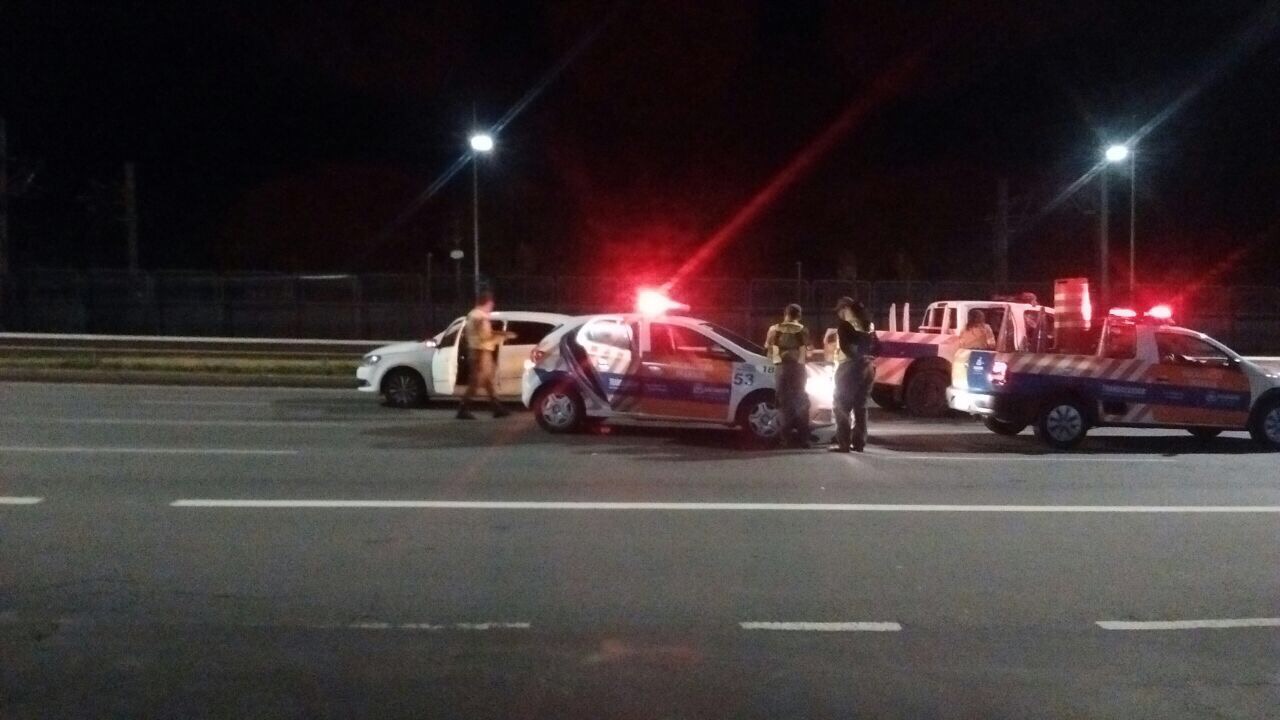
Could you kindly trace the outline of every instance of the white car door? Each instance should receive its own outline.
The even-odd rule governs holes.
[[[439,396],[453,396],[462,390],[456,384],[458,365],[458,344],[461,338],[464,318],[458,318],[445,331],[433,356],[431,369],[432,383],[432,394]]]
[[[498,350],[497,373],[498,394],[503,395],[519,395],[525,361],[540,341],[556,327],[554,324],[536,321],[518,320],[506,320],[501,323],[494,322],[494,330],[512,333],[516,336],[505,341]]]

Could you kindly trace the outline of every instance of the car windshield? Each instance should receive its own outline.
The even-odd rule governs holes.
[[[740,335],[734,332],[712,323],[703,323],[703,326],[709,329],[743,349],[758,355],[766,355],[767,353],[763,346]]]

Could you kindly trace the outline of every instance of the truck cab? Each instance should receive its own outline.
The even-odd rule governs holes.
[[[1140,317],[1131,310],[1114,310],[1103,323],[1092,354],[963,350],[956,354],[947,396],[950,408],[983,418],[988,428],[1000,434],[1016,435],[1030,425],[1044,442],[1059,450],[1077,446],[1092,427],[1181,428],[1206,441],[1224,431],[1247,430],[1258,442],[1272,449],[1280,449],[1280,374],[1249,361],[1203,333],[1171,324],[1167,308],[1155,309]]]

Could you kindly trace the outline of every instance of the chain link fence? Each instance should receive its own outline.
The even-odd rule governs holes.
[[[0,276],[0,329],[16,332],[78,333],[265,338],[387,339],[429,337],[469,308],[474,281],[471,276],[213,274],[172,272],[33,270]],[[939,299],[983,299],[1032,291],[1042,302],[1052,299],[1052,281],[1000,284],[979,282],[880,282],[767,278],[750,280],[712,278],[692,281],[676,293],[697,316],[759,339],[788,303],[800,302],[811,327],[834,325],[833,305],[844,295],[868,302],[880,327],[885,327],[890,306],[911,303],[911,327],[918,326],[924,307]],[[1280,353],[1280,286],[1185,286],[1139,285],[1132,302],[1140,309],[1162,301],[1172,304],[1179,322],[1210,334],[1244,353]],[[488,278],[502,308],[579,314],[630,310],[635,287],[620,277],[521,276]]]

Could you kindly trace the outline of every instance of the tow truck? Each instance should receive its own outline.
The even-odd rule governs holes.
[[[950,408],[983,418],[988,429],[1003,435],[1018,435],[1030,424],[1039,438],[1053,448],[1063,450],[1077,447],[1093,427],[1165,428],[1184,429],[1206,442],[1224,431],[1247,430],[1255,441],[1274,451],[1280,449],[1280,374],[1251,362],[1205,334],[1173,324],[1171,308],[1161,304],[1140,315],[1131,308],[1112,309],[1102,324],[1095,351],[1088,355],[1071,352],[1001,352],[962,350],[955,355],[947,397]]]
[[[888,330],[877,332],[881,346],[871,398],[882,408],[893,410],[905,409],[909,415],[920,417],[939,417],[948,411],[946,391],[950,381],[952,363],[959,348],[959,336],[966,329],[970,310],[982,310],[997,339],[996,349],[1009,351],[1029,349],[1039,335],[1052,341],[1054,308],[1040,306],[1032,293],[1024,293],[1014,297],[998,297],[992,300],[949,300],[933,302],[925,310],[922,323],[916,331],[910,331],[910,305],[903,304],[900,331],[896,305],[889,310]],[[825,343],[829,346],[834,345],[834,330],[828,330]]]

